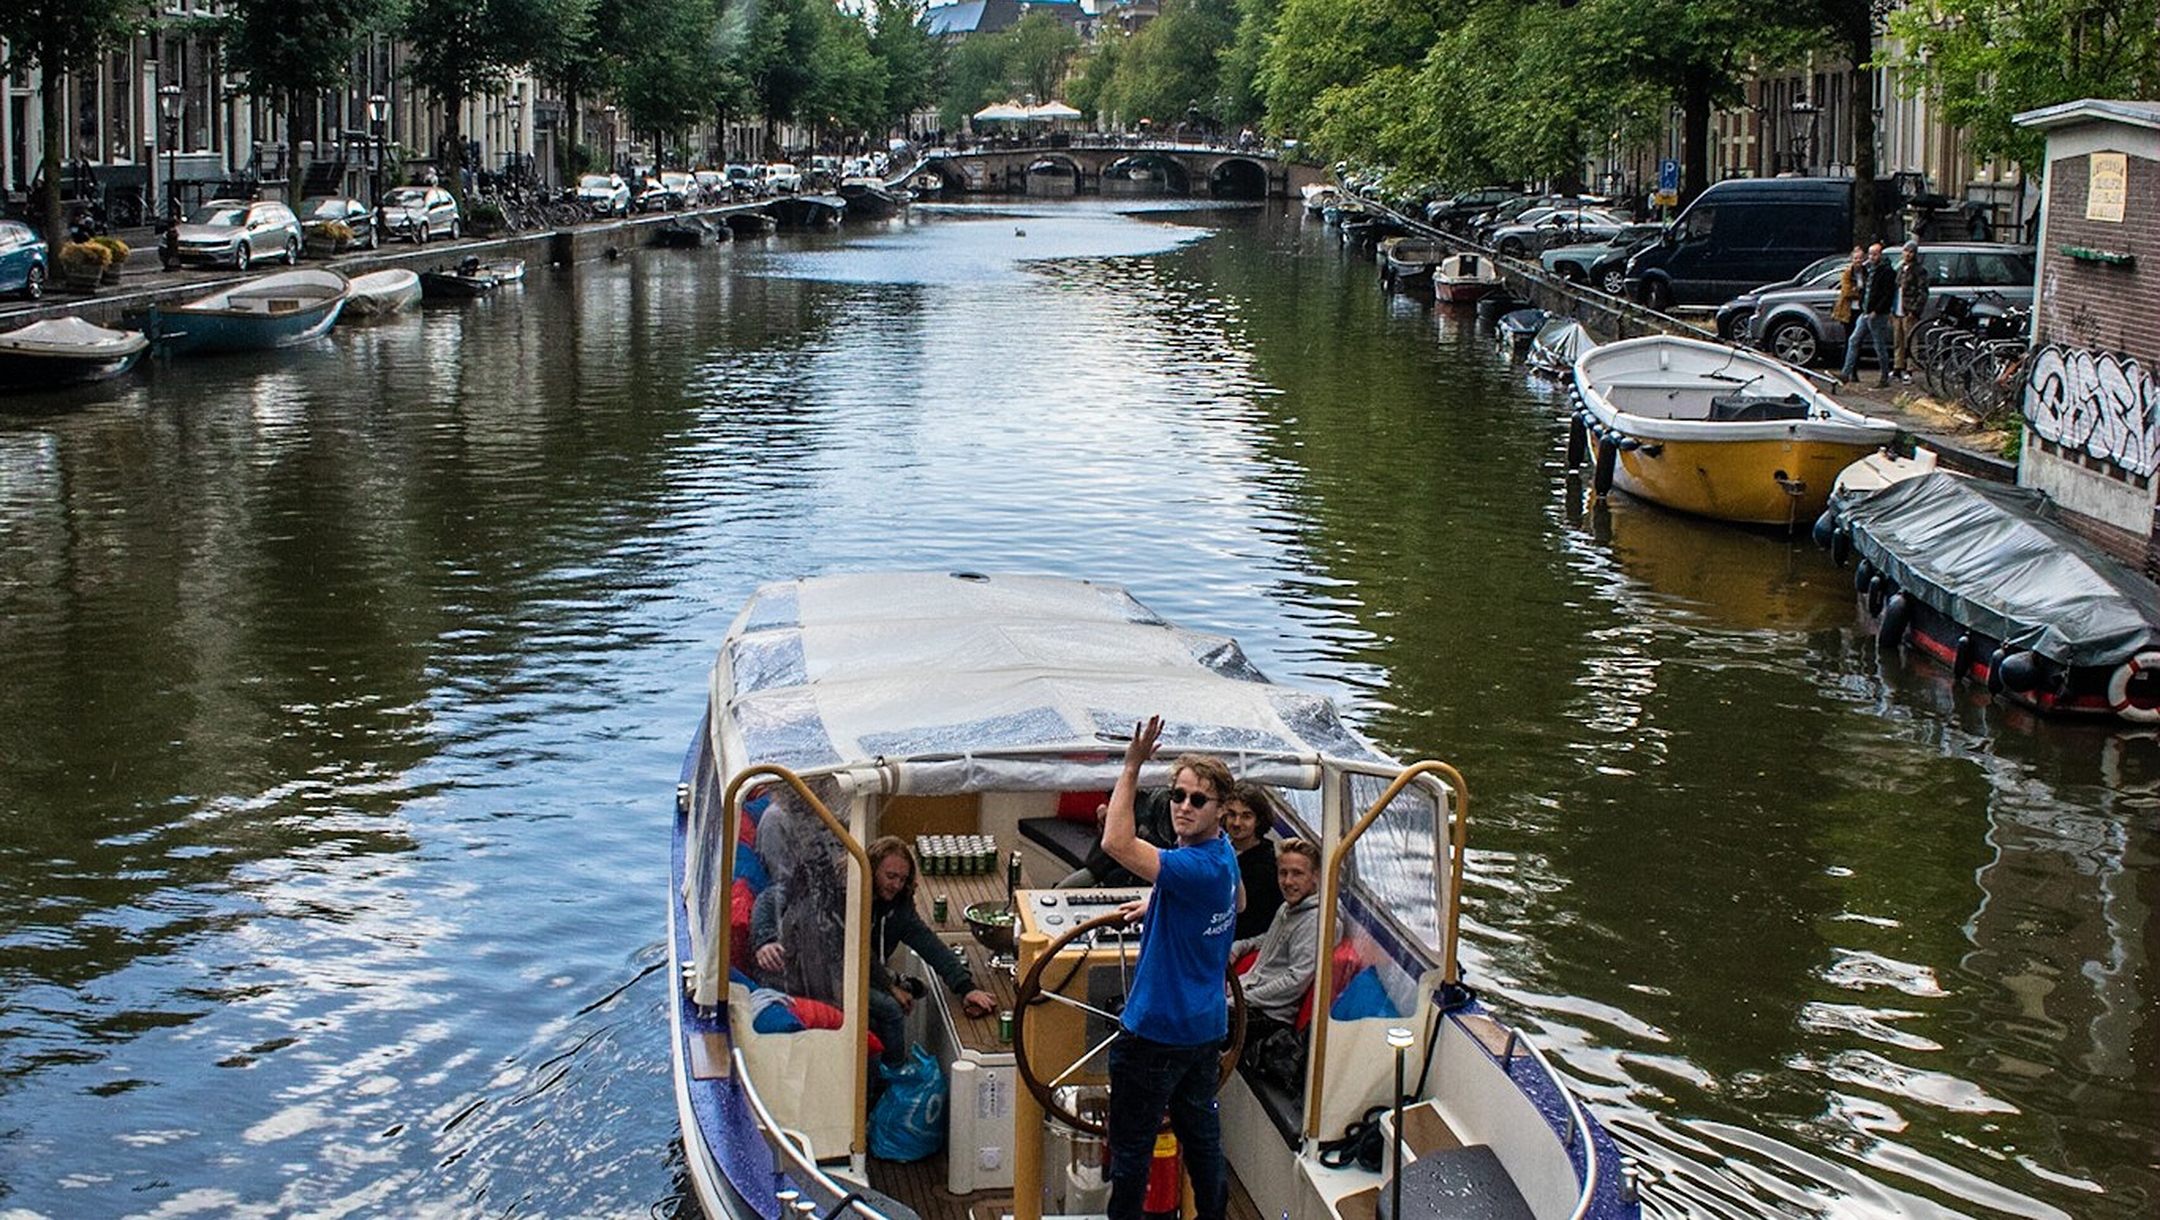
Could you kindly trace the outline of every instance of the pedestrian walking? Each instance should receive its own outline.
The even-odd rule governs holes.
[[[1912,349],[1914,336],[1925,314],[1930,289],[1926,266],[1920,253],[1917,238],[1908,238],[1903,247],[1897,274],[1897,298],[1895,318],[1895,356],[1896,376],[1902,382],[1911,382]]]
[[[1868,246],[1864,285],[1860,305],[1860,315],[1849,339],[1840,380],[1848,383],[1857,379],[1859,354],[1863,337],[1871,347],[1880,372],[1876,387],[1886,387],[1894,364],[1891,317],[1896,298],[1896,275],[1885,258],[1881,242]]]

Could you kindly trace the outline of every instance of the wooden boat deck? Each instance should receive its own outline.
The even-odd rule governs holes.
[[[947,1153],[942,1152],[918,1162],[904,1163],[872,1159],[868,1162],[872,1187],[914,1208],[924,1220],[1001,1220],[1012,1213],[1013,1195],[1009,1188],[989,1189],[958,1196],[947,1190]],[[1258,1207],[1233,1172],[1226,1220],[1263,1220]]]

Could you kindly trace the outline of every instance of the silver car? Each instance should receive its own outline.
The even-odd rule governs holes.
[[[382,199],[382,228],[385,235],[424,243],[432,237],[445,236],[455,241],[461,234],[461,211],[454,197],[444,188],[437,186],[405,186],[388,191]]]
[[[290,208],[282,202],[271,200],[214,199],[205,203],[176,228],[175,240],[166,247],[167,270],[178,265],[229,265],[244,272],[257,260],[266,257],[282,258],[287,264],[297,264],[303,245],[302,227]]]
[[[1521,258],[1555,245],[1613,240],[1629,225],[1627,219],[1607,209],[1569,206],[1546,210],[1530,209],[1515,223],[1498,227],[1489,234],[1488,242],[1499,254]]]
[[[1746,339],[1753,345],[1799,367],[1842,355],[1850,330],[1831,315],[1837,294],[1837,276],[1834,272],[1812,285],[1762,293],[1746,325]],[[1946,243],[1922,245],[1918,250],[1929,277],[1929,312],[1931,316],[1949,296],[1974,297],[1983,292],[1998,293],[2009,305],[2031,305],[2035,276],[2034,247],[1993,243]],[[1893,267],[1899,263],[1902,250],[1884,252]]]

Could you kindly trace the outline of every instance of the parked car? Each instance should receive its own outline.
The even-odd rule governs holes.
[[[1831,315],[1839,284],[1837,265],[1809,285],[1762,293],[1744,331],[1746,340],[1792,364],[1804,366],[1832,356],[1842,357],[1850,329]],[[1929,278],[1928,316],[1933,316],[1950,297],[1972,298],[1986,291],[2000,296],[2010,305],[2029,306],[2034,298],[2035,248],[1993,243],[1945,243],[1921,245],[1918,252]],[[1900,263],[1902,250],[1888,250],[1884,255],[1894,268]]]
[[[1713,184],[1674,220],[1661,239],[1633,256],[1626,272],[1628,294],[1656,310],[1679,304],[1716,305],[1754,286],[1787,278],[1816,260],[1849,248],[1854,227],[1854,183],[1844,178],[1729,179]]]
[[[763,180],[768,191],[775,193],[785,192],[792,193],[801,190],[803,181],[802,174],[793,164],[784,162],[769,163],[763,167]]]
[[[698,184],[703,201],[709,205],[724,204],[732,199],[734,191],[723,171],[711,169],[694,170],[692,176]]]
[[[620,176],[612,173],[589,173],[580,176],[574,190],[576,200],[598,215],[627,216],[631,205],[631,190]]]
[[[281,257],[287,264],[296,264],[304,244],[300,222],[286,203],[270,200],[213,199],[202,205],[174,231],[175,240],[165,248],[167,268],[181,264],[228,265],[245,272],[258,258]]]
[[[729,183],[739,195],[753,197],[765,194],[768,188],[761,167],[742,163],[733,163],[725,166],[723,171]]]
[[[689,172],[679,171],[662,171],[658,176],[661,186],[674,194],[678,202],[675,207],[699,207],[703,201],[703,192],[695,176]]]
[[[642,213],[653,213],[677,210],[682,206],[681,196],[663,185],[656,176],[647,176],[636,182],[632,206],[633,210]]]
[[[382,225],[386,235],[421,243],[437,236],[445,236],[455,241],[462,233],[462,218],[458,203],[447,190],[438,186],[407,186],[390,190],[383,198]]]
[[[1424,216],[1428,223],[1452,229],[1463,226],[1480,213],[1488,211],[1522,196],[1523,192],[1513,187],[1483,187],[1460,192],[1447,199],[1436,200],[1426,206]]]
[[[1537,216],[1534,221],[1520,220],[1516,223],[1499,227],[1489,235],[1489,243],[1499,254],[1520,258],[1558,243],[1594,239],[1609,239],[1619,233],[1628,223],[1623,217],[1603,209],[1586,207],[1558,207],[1539,215],[1535,208],[1524,216]]]
[[[1834,289],[1844,268],[1850,261],[1850,252],[1829,255],[1810,264],[1792,277],[1756,288],[1733,298],[1718,308],[1715,316],[1717,334],[1731,342],[1745,342],[1749,322],[1763,295],[1788,289],[1816,286],[1827,283]]]
[[[331,244],[320,232],[332,222],[343,222],[351,232],[350,247],[373,249],[380,245],[373,208],[358,200],[341,196],[312,196],[302,200],[298,213],[304,241],[320,246]]]
[[[1656,239],[1664,227],[1659,222],[1629,222],[1607,240],[1575,243],[1547,248],[1540,255],[1540,261],[1548,272],[1617,296],[1624,289],[1625,260],[1644,244]]]
[[[47,243],[28,225],[14,220],[0,220],[0,291],[17,292],[28,299],[35,300],[42,297],[49,270]]]

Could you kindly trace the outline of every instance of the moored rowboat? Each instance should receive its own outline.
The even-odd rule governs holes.
[[[1828,501],[1834,479],[1845,466],[1898,438],[1896,425],[1855,412],[1821,393],[1803,373],[1762,354],[1689,338],[1655,335],[1589,348],[1575,362],[1568,464],[1594,463],[1592,490],[1601,495],[1614,487],[1665,507],[1737,523],[1793,527],[1813,522]]]
[[[220,290],[175,308],[152,307],[143,318],[143,330],[158,350],[167,354],[192,354],[270,349],[289,346],[320,337],[331,328],[348,298],[350,281],[332,270],[306,269],[280,272]]]
[[[422,286],[418,274],[406,268],[389,268],[354,277],[351,281],[351,293],[341,317],[347,319],[362,319],[386,316],[411,308],[422,299]]]
[[[133,366],[150,343],[146,336],[136,332],[112,330],[73,316],[35,322],[0,335],[0,392],[30,392],[92,382],[116,376]]]

